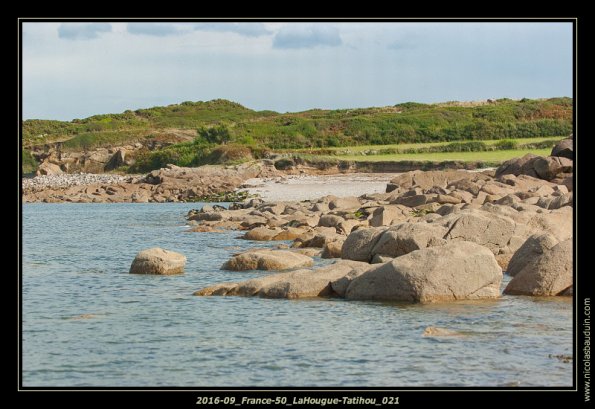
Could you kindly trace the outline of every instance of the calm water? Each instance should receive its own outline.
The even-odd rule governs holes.
[[[233,297],[193,297],[194,290],[214,283],[256,277],[263,273],[227,272],[218,270],[223,261],[240,249],[267,245],[234,239],[239,233],[186,233],[184,214],[198,204],[27,204],[23,206],[23,381],[26,386],[489,386],[512,384],[523,386],[571,386],[572,366],[548,355],[572,354],[572,311],[569,299],[533,299],[525,297],[504,297],[499,301],[458,303],[445,305],[403,305],[373,302],[348,302],[340,300],[273,300]],[[129,275],[127,271],[137,251],[155,246],[181,252],[187,256],[186,275],[171,277]],[[432,325],[465,332],[465,337],[437,339],[421,337],[425,327]]]

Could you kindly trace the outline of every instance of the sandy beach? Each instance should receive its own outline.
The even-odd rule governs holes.
[[[246,181],[240,190],[259,195],[264,201],[297,201],[314,199],[328,195],[333,195],[338,197],[359,196],[364,194],[381,193],[385,192],[386,186],[389,181],[398,175],[398,173],[378,173],[374,174],[360,173],[355,174],[324,175],[304,175],[267,178],[253,178]]]

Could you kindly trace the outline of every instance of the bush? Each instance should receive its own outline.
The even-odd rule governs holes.
[[[225,146],[219,146],[213,150],[201,160],[199,160],[199,164],[217,164],[236,163],[248,161],[253,159],[251,150],[247,147],[239,145],[227,145]]]
[[[509,139],[503,139],[505,140],[500,140],[493,145],[499,150],[512,150],[517,149],[518,145],[518,141]]]
[[[223,125],[212,127],[202,127],[197,130],[198,137],[207,142],[211,144],[227,144],[231,139],[230,132],[227,126]]]
[[[279,170],[288,170],[294,167],[295,163],[292,159],[288,158],[278,159],[274,164],[275,168]]]
[[[27,150],[23,149],[21,153],[22,162],[21,163],[22,173],[26,175],[34,173],[36,171],[39,164],[38,163],[29,150]]]

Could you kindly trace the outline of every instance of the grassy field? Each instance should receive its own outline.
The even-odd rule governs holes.
[[[451,142],[437,142],[433,143],[409,143],[385,145],[369,145],[345,147],[329,148],[328,149],[334,152],[338,155],[345,155],[393,149],[401,151],[409,149],[416,149],[448,145]],[[558,141],[564,137],[559,136],[550,136],[546,137],[539,137],[516,139],[517,143],[520,145],[535,144],[550,141]],[[500,140],[481,140],[487,145],[496,145]],[[296,152],[302,151],[307,152],[307,150],[303,149]]]
[[[494,164],[503,162],[512,158],[524,156],[528,153],[532,153],[537,155],[546,156],[550,154],[551,148],[546,149],[522,150],[505,150],[477,152],[446,152],[426,153],[404,154],[376,155],[344,155],[328,156],[329,159],[355,161],[368,161],[370,162],[385,161],[463,161],[467,162],[480,161]]]

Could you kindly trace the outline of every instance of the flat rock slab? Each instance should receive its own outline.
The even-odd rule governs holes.
[[[264,249],[262,250],[254,250],[242,253],[234,256],[229,260],[223,264],[222,269],[234,271],[261,270],[284,270],[308,267],[313,265],[313,259],[305,255],[294,252],[282,250],[272,250]]]
[[[280,298],[293,299],[335,295],[330,283],[353,272],[361,272],[371,267],[368,263],[349,261],[340,261],[334,264],[314,270],[303,269],[289,272],[275,274],[246,281],[219,284],[202,289],[193,294],[199,296],[256,296],[264,298]]]

